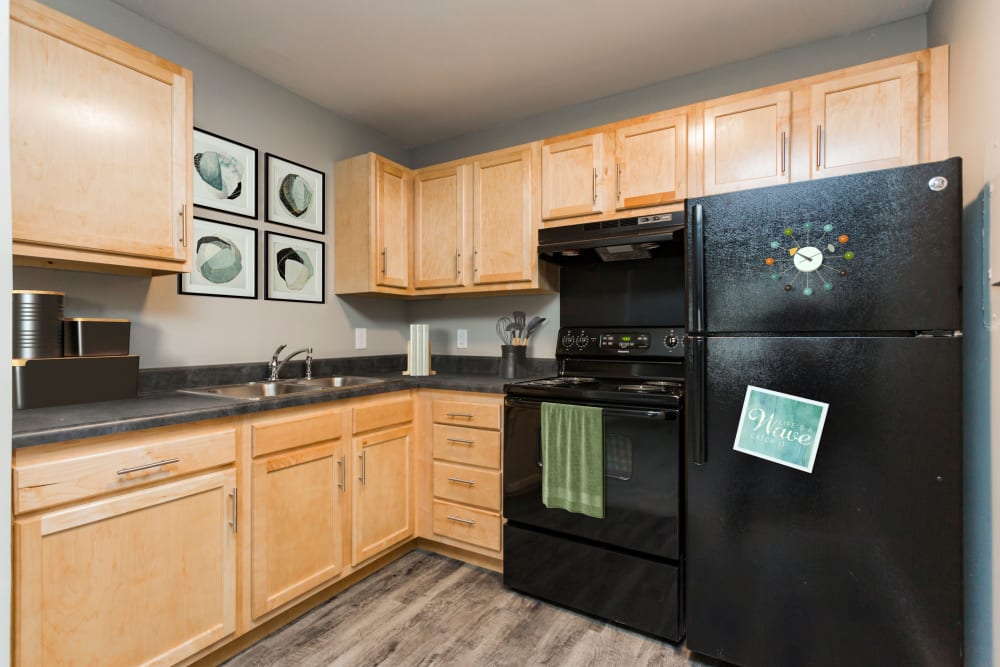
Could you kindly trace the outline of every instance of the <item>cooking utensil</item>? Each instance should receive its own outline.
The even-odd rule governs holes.
[[[497,334],[503,345],[511,345],[511,331],[512,321],[509,317],[503,316],[497,320],[496,329]]]
[[[512,318],[515,328],[514,337],[520,340],[524,337],[525,329],[525,323],[526,315],[524,311],[514,311],[512,314]]]
[[[541,325],[547,318],[535,316],[527,323],[525,333],[524,335],[525,341],[529,338],[539,325]]]

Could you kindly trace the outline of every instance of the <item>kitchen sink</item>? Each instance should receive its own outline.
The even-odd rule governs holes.
[[[332,376],[328,377],[315,377],[311,379],[293,379],[289,381],[300,386],[316,387],[321,388],[341,388],[354,387],[382,383],[386,381],[385,379],[357,376]]]
[[[272,382],[250,382],[238,384],[208,387],[203,387],[179,390],[186,393],[203,394],[236,398],[255,400],[319,391],[319,388],[294,383],[287,380]]]

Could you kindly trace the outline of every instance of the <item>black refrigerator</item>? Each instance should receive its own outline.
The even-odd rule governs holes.
[[[951,160],[688,200],[687,241],[687,412],[685,541],[687,646],[695,652],[745,666],[961,665],[963,661],[961,312],[960,275],[961,160]]]

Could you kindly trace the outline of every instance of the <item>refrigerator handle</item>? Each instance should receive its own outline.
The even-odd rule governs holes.
[[[686,438],[690,446],[692,461],[695,465],[701,466],[707,462],[707,449],[704,430],[705,422],[705,352],[706,340],[701,337],[689,337],[686,346],[686,355],[685,422]]]
[[[704,250],[703,227],[703,208],[701,204],[695,204],[692,209],[691,222],[691,228],[687,237],[688,241],[687,256],[687,332],[699,333],[704,331]]]

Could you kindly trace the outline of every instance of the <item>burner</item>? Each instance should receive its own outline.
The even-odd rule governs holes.
[[[643,382],[643,386],[644,385],[661,388],[680,388],[684,385],[680,382],[675,381],[659,380],[648,380]]]
[[[640,393],[669,393],[681,387],[680,383],[665,381],[647,381],[640,384],[634,384],[618,385],[618,391]]]
[[[598,380],[594,378],[586,377],[560,377],[559,380],[564,383],[571,385],[575,385],[590,384],[598,382]]]
[[[573,387],[596,383],[598,381],[593,378],[567,376],[569,377],[558,377],[535,380],[530,381],[527,383],[535,386],[561,387]]]

